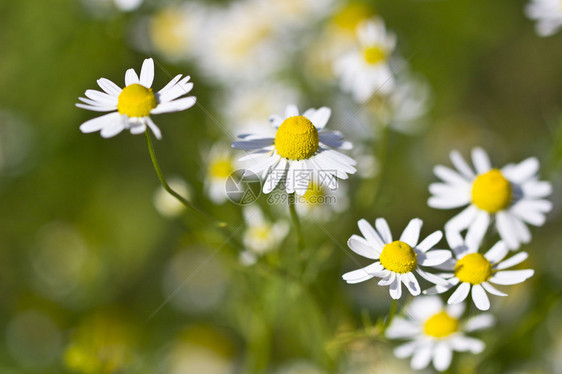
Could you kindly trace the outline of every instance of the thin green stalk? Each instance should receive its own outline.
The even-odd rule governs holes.
[[[296,197],[294,192],[289,195],[289,206],[291,218],[296,232],[298,243],[297,243],[299,251],[299,257],[304,249],[304,238],[302,234],[302,231],[299,218],[296,210],[295,201]]]
[[[391,323],[396,313],[397,309],[397,300],[393,298],[392,303],[390,309],[389,314],[385,322],[383,331],[383,335],[386,330]]]
[[[226,223],[222,222],[218,222],[215,219],[199,209],[169,186],[161,170],[157,159],[155,153],[153,145],[150,136],[148,128],[145,132],[148,148],[151,160],[159,180],[161,184],[166,191],[173,196],[179,201],[186,207],[194,212],[200,216],[208,220],[213,221],[220,227],[226,227]]]

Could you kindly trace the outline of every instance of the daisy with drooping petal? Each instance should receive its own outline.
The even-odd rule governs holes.
[[[394,78],[391,70],[389,66],[389,58],[395,48],[396,40],[394,34],[387,32],[383,19],[378,18],[374,18],[370,20],[362,22],[358,27],[359,48],[343,56],[334,62],[334,72],[341,80],[341,86],[343,91],[351,93],[356,101],[362,103],[366,101],[374,94],[378,92],[388,93],[394,88]]]
[[[506,296],[508,295],[498,290],[490,283],[502,285],[511,285],[521,283],[535,274],[533,269],[517,270],[504,270],[523,262],[528,256],[526,252],[521,252],[503,261],[509,250],[503,241],[499,241],[483,255],[477,251],[480,246],[480,239],[469,234],[464,241],[458,231],[446,231],[446,238],[455,256],[437,268],[453,272],[440,274],[449,283],[444,285],[438,285],[423,292],[430,294],[443,293],[458,285],[448,300],[449,305],[464,301],[470,292],[473,302],[479,310],[489,310],[490,302],[486,292],[499,296]]]
[[[284,117],[274,115],[270,117],[270,121],[276,133],[269,135],[261,135],[249,134],[238,136],[241,140],[233,143],[232,147],[244,150],[250,153],[239,160],[250,164],[245,168],[264,178],[263,192],[267,194],[283,181],[284,189],[289,193],[305,194],[311,181],[320,186],[326,185],[332,188],[337,188],[337,178],[347,179],[348,175],[356,172],[354,166],[356,162],[351,158],[333,149],[352,149],[351,143],[343,139],[343,135],[337,131],[325,131],[324,128],[331,114],[331,110],[325,106],[318,109],[309,109],[300,115],[295,105],[288,105]]]
[[[256,206],[252,205],[244,209],[243,213],[247,228],[243,237],[243,242],[246,248],[240,255],[241,262],[245,265],[251,265],[255,263],[259,257],[277,248],[288,233],[289,227],[288,222],[282,220],[272,223],[265,219],[261,210]]]
[[[427,280],[433,283],[446,285],[447,281],[436,275],[423,271],[419,266],[433,267],[441,264],[451,258],[451,252],[447,250],[429,250],[442,239],[442,231],[436,231],[426,237],[423,241],[419,242],[419,238],[423,220],[416,218],[412,219],[404,230],[399,240],[393,241],[390,229],[384,218],[379,218],[375,221],[376,231],[364,218],[357,222],[363,237],[353,234],[348,241],[348,246],[357,254],[378,261],[366,267],[346,273],[342,276],[345,281],[350,284],[362,282],[375,277],[383,278],[377,283],[382,286],[390,285],[390,294],[393,299],[399,299],[402,294],[402,282],[413,296],[418,296],[421,292],[418,281],[414,275],[414,271]]]
[[[394,352],[398,358],[404,358],[412,356],[411,367],[415,370],[420,370],[428,366],[431,361],[437,371],[444,371],[450,367],[453,351],[468,352],[475,354],[482,352],[484,348],[484,342],[464,334],[490,327],[494,324],[494,317],[489,314],[480,314],[465,321],[460,320],[465,308],[465,304],[457,304],[444,306],[440,298],[435,296],[426,296],[413,299],[411,303],[405,308],[405,317],[396,317],[386,331],[386,337],[393,339],[406,339],[411,341],[397,347]]]
[[[543,198],[551,194],[551,183],[538,180],[539,161],[534,156],[516,164],[509,164],[501,169],[492,168],[488,155],[480,148],[474,148],[471,153],[476,172],[468,165],[457,151],[452,151],[450,155],[453,164],[458,171],[439,165],[434,168],[434,173],[445,183],[432,183],[429,188],[432,195],[428,201],[428,206],[439,209],[450,209],[469,205],[463,211],[446,223],[445,230],[461,231],[468,228],[469,233],[474,231],[475,237],[483,237],[490,223],[491,218],[495,217],[495,225],[502,239],[510,249],[518,249],[521,243],[528,243],[532,236],[526,224],[541,226],[545,221],[545,216],[552,208],[551,202]]]
[[[536,21],[535,29],[537,34],[543,37],[550,36],[559,31],[562,26],[562,2],[559,0],[532,0],[526,5],[525,12],[528,17]]]
[[[87,98],[79,97],[81,102],[75,105],[81,108],[99,112],[112,112],[87,121],[80,126],[80,130],[85,133],[100,131],[102,137],[107,138],[112,137],[127,129],[133,134],[139,134],[145,132],[147,125],[157,138],[161,140],[161,131],[151,119],[149,114],[156,114],[180,111],[187,109],[194,105],[197,99],[193,96],[179,98],[190,92],[193,86],[189,81],[189,76],[176,75],[166,86],[155,94],[151,88],[154,77],[154,61],[150,58],[144,60],[139,77],[133,69],[127,70],[125,77],[125,88],[122,89],[108,79],[100,78],[97,82],[104,92],[93,90],[88,90],[84,93]]]

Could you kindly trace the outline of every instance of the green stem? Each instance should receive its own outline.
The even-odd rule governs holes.
[[[296,232],[298,243],[299,257],[304,249],[304,238],[302,234],[302,231],[299,218],[296,210],[295,201],[295,196],[294,192],[289,195],[289,206],[291,218]]]
[[[397,300],[395,299],[393,299],[390,309],[389,314],[384,325],[383,334],[391,323],[396,313],[397,309]]]
[[[196,207],[190,202],[185,198],[171,188],[168,184],[162,172],[155,154],[154,148],[150,136],[148,128],[145,132],[148,148],[148,149],[153,166],[160,182],[163,187],[169,194],[173,196],[179,201],[186,207],[194,212],[200,216],[208,220],[213,221],[220,227],[226,227],[226,223],[222,222],[218,222],[212,217],[207,214]]]

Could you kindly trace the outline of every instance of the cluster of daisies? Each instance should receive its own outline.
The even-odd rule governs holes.
[[[420,240],[422,221],[416,218],[410,221],[398,240],[394,240],[386,220],[378,217],[373,228],[365,219],[357,222],[362,236],[352,235],[347,244],[354,252],[376,262],[363,268],[346,273],[342,278],[349,283],[362,282],[376,277],[380,286],[389,286],[391,298],[398,299],[402,296],[402,283],[413,296],[426,295],[415,299],[405,310],[406,317],[396,318],[387,331],[387,337],[410,340],[395,350],[396,357],[412,356],[411,365],[413,369],[422,369],[432,362],[436,370],[446,370],[450,365],[453,351],[480,352],[484,346],[480,340],[463,335],[476,329],[490,326],[493,321],[491,315],[483,314],[467,321],[461,319],[468,294],[477,308],[483,311],[490,309],[490,299],[487,295],[504,296],[508,295],[495,287],[521,283],[533,275],[534,271],[530,269],[508,270],[527,260],[528,254],[517,250],[532,238],[527,225],[540,226],[545,222],[545,216],[552,208],[551,202],[545,199],[551,192],[551,184],[537,179],[539,164],[537,158],[529,158],[517,164],[509,164],[500,169],[493,167],[485,151],[476,147],[472,152],[473,169],[456,150],[450,156],[455,169],[438,164],[433,171],[442,182],[430,184],[428,206],[439,209],[465,208],[445,224],[446,245],[435,250],[443,235],[441,231],[437,231]],[[481,244],[487,233],[499,235],[500,239],[488,249]],[[434,285],[422,291],[416,275]],[[436,294],[448,294],[445,306]]]

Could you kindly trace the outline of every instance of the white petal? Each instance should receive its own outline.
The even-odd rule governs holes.
[[[490,327],[494,325],[494,317],[490,314],[481,314],[476,316],[469,319],[466,324],[464,328],[465,332],[470,332]]]
[[[159,89],[158,94],[163,94],[171,88],[175,86],[179,81],[182,77],[182,75],[180,74],[178,74],[165,86],[160,90]]]
[[[484,257],[489,260],[492,264],[498,263],[500,261],[507,255],[508,251],[508,249],[506,245],[503,241],[498,241],[493,247],[484,254]]]
[[[429,251],[427,250],[431,249],[434,246],[440,241],[443,236],[442,232],[438,230],[434,232],[428,236],[419,244],[415,247],[423,252]]]
[[[285,114],[285,118],[287,118],[300,115],[298,109],[296,105],[291,104],[286,107]]]
[[[114,122],[121,122],[121,115],[117,112],[112,113],[108,114],[102,116],[91,119],[85,122],[80,126],[80,130],[84,133],[89,133],[93,132],[98,131]]]
[[[185,98],[179,99],[169,102],[160,104],[155,108],[151,110],[151,114],[156,114],[172,112],[180,111],[185,110],[191,107],[195,104],[196,100],[195,96],[191,96]]]
[[[471,291],[473,301],[477,308],[481,310],[487,310],[490,308],[490,304],[489,299],[485,291],[480,284],[476,284],[472,286],[472,293]]]
[[[285,158],[281,158],[279,163],[271,170],[263,184],[263,193],[267,194],[274,190],[281,180],[285,179],[286,170],[287,166],[287,162]]]
[[[139,123],[141,124],[137,124],[134,126],[130,127],[130,129],[129,129],[131,134],[136,135],[143,133],[146,129],[146,127],[145,123]]]
[[[422,220],[418,218],[414,218],[409,222],[407,226],[404,230],[399,240],[406,243],[412,247],[416,247],[417,243],[418,243],[420,231],[422,226]]]
[[[374,248],[363,238],[357,235],[352,235],[347,243],[350,249],[351,249],[356,253],[364,257],[372,259],[378,259],[381,253]]]
[[[140,82],[138,77],[135,71],[131,68],[126,71],[125,78],[125,85],[128,86],[132,84],[139,84]]]
[[[415,296],[420,295],[421,291],[419,284],[413,273],[409,272],[410,273],[405,273],[401,275],[402,281],[412,295]]]
[[[468,179],[471,180],[475,178],[475,174],[458,151],[455,150],[451,152],[450,156],[451,160],[456,168]]]
[[[159,140],[161,140],[162,137],[160,129],[158,127],[149,116],[145,118],[146,123],[153,133],[155,137]]]
[[[525,183],[520,187],[522,187],[523,195],[527,198],[543,198],[550,195],[552,192],[552,187],[551,183],[543,181],[530,181]]]
[[[539,167],[539,162],[537,158],[532,157],[523,161],[516,165],[508,165],[511,167],[506,167],[501,170],[509,180],[515,183],[521,183],[527,180],[532,178],[538,171]]]
[[[394,299],[400,299],[402,294],[402,288],[401,275],[397,274],[395,279],[394,281],[390,286],[390,296]]]
[[[76,103],[75,105],[80,108],[93,111],[100,112],[105,112],[117,110],[115,106],[98,106],[88,105],[80,103]]]
[[[378,285],[383,286],[387,286],[395,282],[396,280],[396,273],[389,271],[388,270],[388,275],[382,279],[378,282]]]
[[[352,149],[352,143],[348,141],[345,141],[343,136],[340,132],[334,131],[320,131],[319,134],[319,141],[325,145],[332,148],[350,150],[348,149]]]
[[[441,165],[434,166],[434,174],[438,177],[444,181],[456,186],[465,186],[469,183],[465,178],[452,169]]]
[[[419,348],[414,354],[411,361],[411,367],[415,370],[420,370],[428,366],[431,360],[432,356],[432,348],[430,344],[426,344],[419,347]]]
[[[502,270],[519,264],[527,259],[528,255],[526,252],[520,252],[515,255],[504,261],[503,261],[493,268],[497,270]]]
[[[491,164],[488,156],[486,152],[481,148],[474,148],[472,151],[472,157],[473,163],[478,174],[482,174],[485,173],[491,169]]]
[[[103,106],[116,106],[118,102],[118,98],[114,96],[112,96],[104,92],[102,92],[95,90],[90,89],[85,91],[85,95],[92,100],[94,100],[98,105]]]
[[[262,148],[271,146],[274,142],[274,138],[255,138],[257,139],[244,140],[233,142],[231,146],[235,148],[248,151],[257,150]],[[244,161],[241,157],[241,161]],[[249,156],[244,157],[250,157]]]
[[[490,222],[490,214],[485,211],[479,211],[476,216],[474,220],[468,229],[465,240],[466,245],[470,249],[478,249],[487,230]]]
[[[416,270],[417,273],[425,279],[435,284],[442,285],[447,285],[449,282],[443,278],[437,275],[426,272],[422,270],[418,267]]]
[[[464,246],[464,241],[459,231],[455,230],[446,230],[445,234],[447,242],[453,251],[457,248],[463,246]]]
[[[527,279],[534,275],[534,270],[530,269],[524,270],[510,270],[497,272],[493,277],[489,279],[490,282],[501,285],[512,285],[516,284],[521,283]]]
[[[480,285],[489,293],[498,296],[504,296],[502,297],[509,296],[505,293],[500,291],[493,286],[489,283],[488,282],[484,282]]]
[[[462,282],[453,293],[452,293],[447,302],[449,304],[454,304],[459,303],[465,300],[470,290],[471,286],[469,283],[463,282]]]
[[[392,242],[392,237],[390,229],[387,222],[384,218],[377,218],[375,222],[375,226],[381,237],[385,243],[386,244],[388,244]]]
[[[500,236],[510,249],[515,249],[519,248],[519,243],[515,234],[511,216],[505,211],[499,211],[496,216],[496,226],[498,230]]]
[[[348,284],[353,284],[365,281],[370,279],[376,276],[380,276],[383,274],[381,273],[382,265],[378,262],[377,262],[363,268],[349,272],[345,273],[342,277]]]
[[[147,88],[151,88],[153,82],[154,76],[154,63],[152,58],[147,58],[149,59],[145,59],[142,65],[140,73],[140,84],[146,87]]]
[[[475,354],[482,352],[485,346],[480,340],[462,335],[458,335],[450,340],[454,350],[463,352],[464,351],[469,351]]]
[[[411,356],[415,351],[418,345],[418,341],[411,341],[413,342],[408,342],[399,346],[394,349],[394,355],[398,358],[405,358]],[[390,326],[387,332],[387,334],[390,329]]]
[[[322,107],[317,110],[309,117],[307,117],[313,124],[318,130],[323,129],[326,125],[331,115],[331,109],[327,107]]]
[[[118,134],[123,130],[126,128],[126,122],[121,118],[119,119],[111,122],[101,129],[100,134],[103,138],[109,138],[114,136]]]
[[[475,205],[470,205],[461,212],[451,219],[445,224],[445,228],[448,232],[448,230],[461,231],[465,229],[470,226],[476,217],[478,213],[478,209]]]
[[[122,89],[113,82],[110,80],[105,78],[101,78],[97,80],[98,85],[108,94],[112,96],[118,97],[121,93]]]
[[[452,352],[446,342],[441,342],[437,344],[433,353],[433,364],[435,368],[439,371],[443,371],[447,369],[450,365],[452,360]]]
[[[433,250],[426,253],[420,253],[418,256],[418,261],[419,265],[424,266],[434,266],[439,265],[443,263],[452,257],[451,251],[447,250]]]
[[[370,224],[364,219],[358,220],[358,226],[361,232],[367,241],[376,248],[380,251],[382,251],[385,245],[383,241],[378,234]]]
[[[470,202],[469,196],[460,198],[456,196],[438,196],[436,197],[430,197],[427,202],[428,206],[429,206],[435,209],[451,209],[458,208],[464,206]]]

